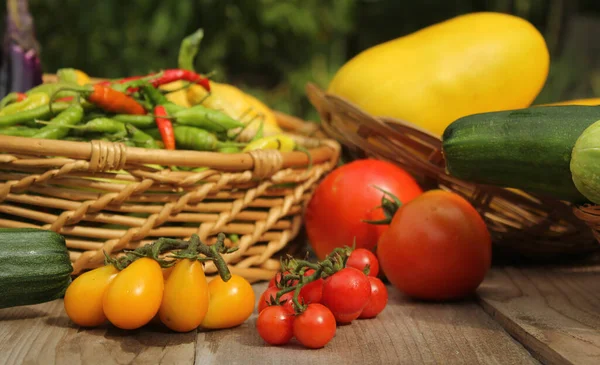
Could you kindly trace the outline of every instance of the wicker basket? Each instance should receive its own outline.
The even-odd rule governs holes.
[[[350,155],[356,158],[370,157],[393,162],[410,172],[425,189],[440,188],[458,193],[472,203],[484,219],[492,235],[496,249],[504,252],[520,254],[527,257],[547,259],[568,254],[584,254],[600,249],[597,229],[600,229],[600,210],[594,206],[575,207],[568,203],[511,189],[479,185],[458,179],[447,174],[439,138],[408,122],[391,118],[372,116],[341,97],[327,93],[312,84],[308,84],[306,89],[309,99],[319,113],[325,133],[342,144]]]
[[[207,152],[154,150],[128,147],[122,144],[102,141],[74,142],[0,136],[0,227],[38,227],[55,231],[65,236],[75,274],[103,264],[103,251],[114,256],[126,249],[131,249],[151,242],[160,236],[187,238],[196,232],[204,242],[213,243],[218,232],[240,236],[235,243],[228,239],[226,244],[239,246],[238,251],[224,256],[232,272],[244,276],[250,281],[269,280],[279,267],[279,261],[273,255],[284,248],[301,228],[303,208],[319,179],[336,166],[341,146],[336,141],[307,137],[315,129],[313,125],[281,113],[276,113],[281,126],[300,144],[308,149],[314,163],[309,167],[308,155],[303,152],[281,153],[272,149],[233,154]],[[167,166],[208,167],[202,172],[177,171],[154,168],[148,164]],[[205,269],[209,278],[215,277],[216,270],[212,263],[207,263]]]

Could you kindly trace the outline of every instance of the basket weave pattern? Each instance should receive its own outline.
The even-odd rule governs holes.
[[[551,257],[565,253],[585,253],[597,250],[600,246],[593,236],[600,237],[596,229],[600,229],[600,209],[575,207],[568,203],[516,190],[484,185],[475,184],[455,178],[446,172],[441,140],[436,136],[411,123],[397,119],[370,115],[345,99],[325,92],[312,84],[308,84],[306,89],[309,99],[320,115],[323,129],[328,136],[338,141],[354,156],[360,158],[367,157],[391,161],[411,173],[425,189],[439,188],[457,193],[464,197],[479,211],[487,225],[496,247],[533,257]]]
[[[308,156],[302,152],[283,153],[273,150],[262,150],[236,154],[189,151],[148,150],[105,141],[75,142],[0,136],[0,227],[34,227],[53,230],[65,236],[75,273],[103,265],[105,253],[116,257],[125,249],[133,249],[163,236],[187,238],[196,232],[204,242],[213,243],[218,232],[239,235],[239,240],[226,240],[226,244],[238,246],[238,250],[224,256],[232,272],[243,276],[252,281],[270,279],[279,268],[279,261],[273,258],[300,231],[302,210],[319,179],[336,165],[341,147],[333,140],[311,138],[291,133],[298,143],[308,148],[312,161],[310,168]],[[205,167],[203,171],[195,172],[156,168],[151,165]],[[217,268],[208,261],[204,268],[209,278],[214,277]]]

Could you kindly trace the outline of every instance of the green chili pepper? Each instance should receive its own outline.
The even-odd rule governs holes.
[[[175,125],[174,128],[175,139],[177,145],[184,149],[203,151],[214,151],[221,148],[243,146],[243,144],[232,142],[222,142],[212,133],[203,129],[184,125]]]
[[[149,100],[154,106],[162,105],[166,109],[167,114],[172,115],[177,112],[186,109],[186,108],[178,105],[174,103],[167,99],[165,95],[158,89],[148,83],[145,83],[140,86],[142,92]]]
[[[32,128],[24,126],[10,126],[8,127],[0,128],[0,135],[14,136],[27,137],[31,137],[40,130],[36,128]]]
[[[66,103],[58,102],[52,104],[52,110],[50,110],[49,104],[44,105],[31,109],[8,115],[4,115],[0,116],[0,126],[7,126],[19,124],[23,124],[38,119],[46,119],[51,117],[67,109],[70,104]]]
[[[49,103],[50,99],[48,95],[44,93],[32,93],[27,96],[27,98],[21,101],[10,104],[0,110],[0,116],[9,115],[24,111],[30,110]]]
[[[194,107],[184,109],[173,114],[176,123],[184,125],[198,127],[213,132],[222,132],[237,128],[244,127],[244,124],[230,117],[225,113],[199,105],[192,106]]]
[[[0,110],[4,108],[8,105],[23,100],[19,100],[21,95],[26,97],[26,95],[18,92],[11,92],[1,99],[0,102]]]
[[[225,153],[237,153],[241,152],[241,149],[237,146],[227,146],[218,149],[218,152]]]
[[[126,131],[125,124],[119,121],[104,117],[93,119],[80,126],[66,126],[66,128],[78,130],[85,132],[114,134],[117,133],[125,133]],[[37,123],[49,124],[53,122],[39,122]]]
[[[56,74],[58,78],[59,82],[67,84],[78,85],[77,72],[76,74],[75,69],[71,68],[62,68],[58,70],[57,70]]]
[[[163,105],[168,115],[172,115],[182,110],[187,109],[187,108],[176,104],[171,102],[168,103]]]
[[[126,126],[128,138],[132,142],[138,147],[154,149],[159,149],[160,147],[153,137],[130,124],[127,124]]]
[[[75,125],[83,119],[84,109],[79,103],[72,103],[67,109],[63,111],[51,120],[50,123],[41,129],[33,136],[34,138],[51,139],[61,139],[67,136],[69,129],[68,127]]]
[[[156,140],[161,140],[162,138],[162,137],[158,128],[151,128],[149,129],[145,129],[144,132],[150,135]]]
[[[55,83],[48,83],[40,84],[24,93],[28,96],[35,93],[44,93],[49,96],[53,96],[57,91],[61,89],[73,87],[73,85],[69,83],[61,82],[57,82]],[[62,97],[67,95],[56,95],[56,99]],[[76,95],[71,92],[70,95]]]
[[[202,40],[204,35],[202,27],[193,33],[185,37],[181,43],[179,50],[178,59],[178,68],[183,69],[194,71],[194,60],[198,52],[200,43]]]
[[[162,92],[148,83],[144,83],[146,84],[142,84],[140,88],[143,94],[148,97],[149,101],[154,105],[163,105],[171,103]]]
[[[141,128],[147,128],[155,126],[155,121],[153,115],[138,115],[122,114],[118,114],[111,117],[113,119],[122,122],[126,124],[130,124],[136,127]]]

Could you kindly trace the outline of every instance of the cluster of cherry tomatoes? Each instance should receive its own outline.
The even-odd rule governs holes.
[[[345,261],[345,265],[332,273],[315,276],[315,268],[303,270],[304,277],[315,279],[298,286],[298,280],[285,280],[290,271],[277,273],[259,299],[258,308],[259,315],[256,322],[257,331],[264,341],[272,345],[285,345],[294,338],[302,345],[308,348],[322,348],[334,337],[337,324],[348,324],[359,318],[374,318],[386,307],[388,299],[387,288],[377,276],[379,272],[379,263],[375,255],[369,250],[359,248],[352,251]],[[293,294],[299,289],[296,299]]]
[[[163,324],[171,330],[179,332],[187,332],[199,328],[218,329],[234,327],[246,321],[254,311],[255,297],[251,284],[242,276],[231,274],[228,270],[209,281],[205,276],[203,264],[191,254],[190,258],[182,258],[172,261],[168,267],[161,266],[161,260],[150,257],[137,258],[121,270],[111,263],[84,273],[76,278],[67,288],[64,298],[64,305],[66,313],[75,324],[84,327],[93,327],[101,325],[108,321],[118,328],[129,330],[140,328],[151,322]]]

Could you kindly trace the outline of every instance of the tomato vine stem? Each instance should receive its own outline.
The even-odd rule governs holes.
[[[287,260],[281,260],[281,272],[289,272],[289,274],[282,274],[280,280],[275,283],[278,289],[275,299],[271,297],[270,304],[280,305],[282,296],[288,293],[293,292],[292,300],[295,313],[300,315],[307,307],[307,303],[301,303],[299,298],[302,288],[310,283],[320,279],[324,279],[334,274],[344,268],[353,248],[347,247],[334,249],[324,260],[314,263],[304,260],[295,259],[289,256]],[[312,268],[314,271],[311,275],[305,275],[305,273]]]
[[[211,245],[203,244],[197,234],[193,234],[188,241],[177,239],[162,237],[150,244],[136,248],[135,250],[124,251],[124,255],[118,258],[111,258],[104,251],[105,259],[105,264],[113,264],[118,270],[122,270],[138,259],[144,257],[148,257],[157,261],[164,269],[172,266],[176,263],[178,259],[189,259],[203,261],[213,261],[222,280],[226,282],[232,277],[227,264],[223,258],[222,254],[228,254],[237,250],[237,247],[231,248],[227,248],[224,243],[225,237],[225,233],[219,233],[215,244]],[[164,252],[174,251],[164,258],[160,257]]]

